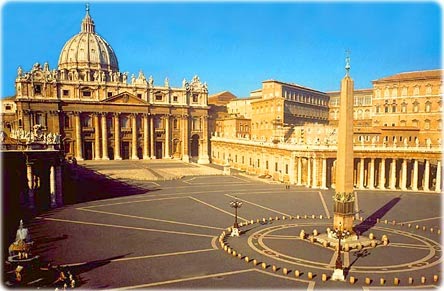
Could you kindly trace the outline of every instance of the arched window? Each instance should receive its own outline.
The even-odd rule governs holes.
[[[407,87],[403,87],[402,89],[401,96],[407,96],[408,91]]]
[[[401,105],[401,111],[402,113],[406,113],[407,111],[407,104],[404,100],[403,103]]]
[[[415,101],[413,104],[413,111],[414,113],[418,113],[419,111],[419,102]]]
[[[400,122],[400,126],[406,126],[406,121],[405,120],[401,120]]]
[[[384,91],[384,97],[389,97],[390,95],[389,90],[387,87]]]
[[[425,130],[429,130],[430,128],[430,120],[428,119],[427,118],[424,122],[424,128]]]
[[[392,97],[397,97],[398,93],[398,89],[397,88],[393,88],[392,91]]]
[[[432,93],[432,87],[429,83],[426,87],[426,95],[431,95]]]
[[[412,126],[417,127],[418,127],[419,123],[419,121],[415,119],[413,120],[412,121]]]
[[[414,88],[413,93],[414,96],[418,96],[419,94],[419,87],[417,84]]]
[[[429,101],[428,100],[425,104],[425,112],[430,112],[431,110],[431,102]]]

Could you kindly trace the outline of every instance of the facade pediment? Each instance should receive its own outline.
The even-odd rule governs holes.
[[[145,105],[148,104],[147,102],[143,100],[128,92],[123,92],[113,96],[112,96],[100,102],[103,103],[116,103],[135,104],[141,104]]]

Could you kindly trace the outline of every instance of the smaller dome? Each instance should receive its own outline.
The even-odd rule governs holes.
[[[99,35],[95,31],[95,24],[89,13],[89,8],[87,5],[86,14],[81,25],[81,31],[66,42],[59,56],[58,69],[83,69],[96,70],[119,71],[117,58],[111,46]]]

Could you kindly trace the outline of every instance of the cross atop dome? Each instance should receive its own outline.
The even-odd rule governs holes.
[[[86,3],[86,14],[83,20],[82,21],[81,28],[81,32],[91,33],[95,33],[95,26],[94,22],[91,17],[89,13],[90,10],[89,3]]]

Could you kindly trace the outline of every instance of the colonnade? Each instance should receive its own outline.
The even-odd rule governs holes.
[[[122,134],[122,130],[131,133],[130,139],[125,139],[131,144],[130,159],[134,160],[143,159],[170,158],[174,152],[179,153],[182,160],[188,162],[190,158],[190,134],[198,135],[199,141],[198,148],[199,157],[199,161],[208,161],[208,153],[207,116],[200,116],[202,126],[202,130],[197,131],[190,128],[189,115],[156,114],[144,113],[132,113],[128,114],[112,113],[112,118],[113,130],[112,139],[108,137],[109,130],[107,120],[109,113],[93,113],[93,129],[94,135],[93,144],[94,160],[109,160],[110,156],[108,150],[109,146],[113,146],[113,160],[122,160],[121,148],[123,139]],[[81,120],[81,113],[77,112],[73,112],[74,118],[74,142],[75,146],[74,150],[75,158],[80,161],[85,159],[85,155],[83,145],[84,141]],[[177,148],[172,148],[173,141],[172,122],[173,118],[177,120],[175,124],[178,127],[173,130],[180,129],[180,133],[173,136],[179,141]],[[130,127],[124,128],[121,127],[121,115],[130,117]],[[155,128],[155,118],[162,118],[163,127]],[[162,156],[158,156],[160,152],[156,151],[156,142],[162,142]],[[138,146],[142,145],[142,153],[140,158],[138,154]],[[140,128],[136,119],[141,118]],[[140,142],[138,137],[139,131],[142,137]]]

